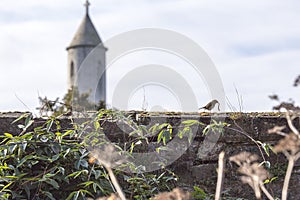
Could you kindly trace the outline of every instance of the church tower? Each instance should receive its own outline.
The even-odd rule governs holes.
[[[89,93],[89,98],[90,102],[98,104],[101,101],[106,104],[106,75],[105,68],[106,64],[105,59],[105,54],[107,50],[104,46],[89,16],[89,8],[90,4],[88,0],[86,0],[85,7],[85,15],[74,37],[70,44],[66,49],[68,53],[68,88],[77,87],[80,94]]]

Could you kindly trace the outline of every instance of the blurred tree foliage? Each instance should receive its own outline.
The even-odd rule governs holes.
[[[74,111],[78,112],[91,111],[97,111],[106,107],[105,102],[101,101],[97,104],[94,103],[89,100],[90,93],[84,93],[80,94],[78,88],[74,87],[68,90],[68,91],[63,98],[61,102],[59,98],[54,99],[56,100],[51,100],[46,97],[42,98],[43,97],[39,97],[40,106],[36,109],[39,110],[41,116],[50,116],[71,115]]]

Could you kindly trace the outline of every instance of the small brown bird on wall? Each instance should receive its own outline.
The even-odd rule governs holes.
[[[214,108],[217,103],[218,105],[218,109],[220,112],[220,103],[215,99],[213,100],[208,103],[203,107],[199,108],[199,110],[202,109],[209,110],[210,111]]]

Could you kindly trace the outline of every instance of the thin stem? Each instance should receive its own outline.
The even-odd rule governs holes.
[[[264,185],[261,181],[260,186],[260,187],[263,192],[267,197],[269,200],[274,200],[274,198],[272,196],[267,190],[264,186]]]
[[[295,162],[300,158],[300,152],[296,153],[294,158]]]
[[[282,191],[282,200],[286,200],[287,198],[287,194],[288,190],[289,182],[291,176],[295,161],[294,160],[294,156],[290,156],[288,157],[289,163],[288,161],[288,166],[285,177],[284,182],[283,188]]]
[[[219,200],[221,197],[221,192],[223,183],[224,167],[224,158],[225,152],[223,151],[219,154],[218,169],[218,174],[217,185],[216,189],[215,200]]]
[[[113,192],[116,193],[116,190],[110,178],[107,178],[111,188],[112,188]],[[105,177],[109,177],[109,174],[108,176],[107,171],[105,167],[104,168],[104,164],[102,167],[104,170],[103,171],[105,175]]]
[[[279,131],[275,133],[279,134],[278,135],[282,136],[286,136],[287,134],[283,132]]]
[[[94,162],[90,171],[88,175],[87,181],[88,180],[89,182],[93,169],[94,171],[95,162]]]
[[[245,132],[234,120],[235,125],[242,130],[238,130],[233,128],[228,127],[230,128],[227,129],[235,131],[239,133],[240,133],[248,138],[255,143],[259,150],[264,161],[266,161],[265,157],[262,150],[261,151],[261,147],[256,140],[255,140],[250,136],[249,136],[247,132]]]
[[[236,86],[234,84],[234,86],[236,93],[237,99],[239,106],[239,112],[242,112],[243,108],[242,101],[243,103],[242,98],[242,96],[240,95]]]
[[[286,117],[289,127],[292,131],[292,132],[298,136],[299,136],[299,132],[295,127],[292,122],[292,120],[288,111],[286,113]]]
[[[237,110],[231,103],[228,97],[226,95],[227,104],[231,111],[236,112],[237,112]]]
[[[255,176],[252,176],[253,182],[253,189],[255,193],[256,198],[259,200],[261,200],[261,193],[260,188],[258,182],[259,184],[258,180],[259,182],[259,178]]]
[[[110,167],[106,167],[107,170],[113,184],[116,189],[118,194],[121,199],[122,200],[126,200],[126,198],[116,178],[111,168]]]

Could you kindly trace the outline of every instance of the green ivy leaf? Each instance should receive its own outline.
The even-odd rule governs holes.
[[[53,156],[52,157],[50,160],[50,162],[53,162],[59,159],[60,155],[61,154],[57,154]]]
[[[19,161],[17,165],[17,168],[21,167],[27,160],[34,158],[34,155],[30,154],[26,156]]]
[[[53,197],[52,193],[51,193],[47,191],[43,191],[43,192],[48,198],[52,200],[57,200]]]
[[[65,174],[65,168],[63,167],[58,167],[59,172],[63,175]]]
[[[11,123],[12,124],[13,124],[17,122],[26,117],[28,117],[28,115],[32,114],[30,113],[25,113],[23,114]]]
[[[49,120],[47,123],[46,128],[46,132],[49,132],[52,126],[54,121],[53,120]]]
[[[95,176],[95,179],[97,179],[101,176],[102,172],[101,170],[95,170],[95,174],[94,172]]]
[[[197,120],[186,120],[181,123],[186,126],[191,126],[196,124],[200,124],[201,123]]]
[[[100,123],[97,121],[94,122],[94,127],[96,131],[98,131],[100,127]]]
[[[192,192],[192,196],[197,199],[204,199],[202,200],[206,199],[207,195],[205,192],[203,192],[205,191],[197,186],[192,187],[194,188],[194,191]]]
[[[13,154],[17,146],[17,144],[11,144],[8,149],[11,154]]]
[[[71,193],[70,193],[66,200],[72,200],[70,199],[77,200],[79,195],[80,191],[75,191]]]
[[[27,141],[24,141],[23,143],[22,141],[22,145],[21,143],[19,147],[24,153],[25,151],[28,143],[27,142]]]
[[[66,157],[69,153],[71,149],[69,147],[64,154],[63,157],[66,158]]]
[[[9,133],[4,133],[4,135],[8,138],[13,138],[13,135]]]
[[[10,182],[4,186],[2,188],[0,191],[1,192],[5,191],[5,190],[11,186],[14,182],[15,181],[12,181]]]
[[[55,180],[51,179],[46,179],[48,180],[44,181],[50,185],[52,185],[55,189],[59,189],[59,185],[58,184]]]
[[[25,127],[27,128],[35,121],[33,120],[32,119],[32,114],[30,114],[26,117],[25,122]]]

